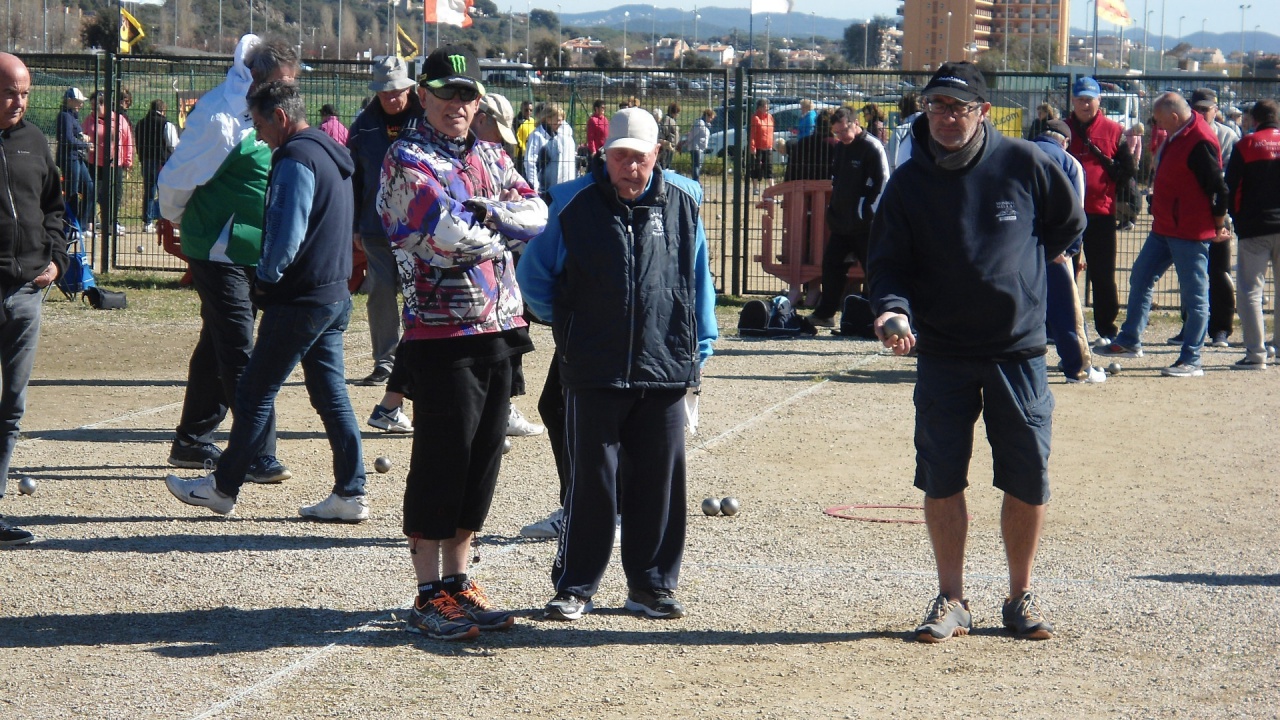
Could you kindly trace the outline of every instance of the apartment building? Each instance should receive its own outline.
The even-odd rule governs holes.
[[[915,71],[932,70],[946,60],[972,60],[1001,42],[1006,32],[1009,38],[1033,38],[1039,42],[1051,37],[1056,53],[1054,63],[1065,63],[1069,38],[1069,0],[905,0],[897,10],[903,18],[902,59],[904,69]]]

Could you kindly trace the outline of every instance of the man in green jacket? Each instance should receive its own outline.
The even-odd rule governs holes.
[[[189,260],[193,282],[201,301],[202,331],[191,358],[182,414],[167,462],[174,467],[203,469],[208,462],[216,465],[222,451],[212,442],[213,434],[234,403],[236,388],[253,347],[255,314],[250,299],[253,274],[261,253],[264,204],[272,151],[260,141],[247,117],[246,95],[253,86],[272,80],[292,80],[300,67],[293,49],[281,42],[264,43],[255,35],[245,35],[236,46],[233,65],[223,83],[201,97],[189,117],[185,134],[158,177],[161,214],[181,230],[182,251]],[[274,416],[262,454],[251,466],[247,480],[260,483],[277,483],[292,477],[290,472],[275,456]]]

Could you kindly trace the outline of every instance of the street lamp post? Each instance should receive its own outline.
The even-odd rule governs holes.
[[[624,68],[627,66],[627,28],[629,20],[629,11],[624,11],[624,25],[623,48],[622,64]]]
[[[1178,27],[1178,35],[1177,35],[1180,44],[1183,38],[1182,31],[1182,23],[1186,16],[1179,16]]]
[[[1009,24],[1009,6],[1010,0],[1004,0],[1002,5],[1004,18],[1003,59],[1003,71],[1008,71],[1008,46]]]
[[[657,51],[656,40],[656,3],[651,6],[652,10],[651,23],[651,67],[657,67],[657,59],[656,55]]]
[[[816,57],[817,53],[816,36],[816,13],[811,12],[811,65],[811,70],[816,69]]]
[[[1250,4],[1240,4],[1241,16],[1241,31],[1240,35],[1241,49],[1241,76],[1243,76],[1246,63],[1245,46],[1245,10],[1249,9],[1253,6]]]
[[[864,22],[864,58],[863,67],[865,70],[868,66],[869,30],[870,20]],[[948,13],[949,17],[950,13]]]
[[[530,48],[531,32],[532,19],[531,16],[531,0],[527,0],[526,26],[527,28],[526,39],[525,62],[530,62],[531,54]]]
[[[946,28],[946,52],[944,58],[944,62],[949,62],[951,57],[950,54],[951,32],[951,25],[952,11],[947,11]],[[865,48],[865,41],[864,43],[864,50]],[[864,61],[864,68],[865,66],[865,59]]]
[[[1257,77],[1257,66],[1258,58],[1257,45],[1258,35],[1261,25],[1259,24],[1254,26],[1253,51],[1252,49],[1253,62],[1253,71],[1252,73],[1253,77]]]
[[[342,45],[343,23],[343,0],[338,0],[338,34],[336,48],[336,59],[342,59]]]
[[[325,57],[325,52],[327,48],[327,45],[323,44],[322,43],[321,50],[321,59],[322,61]]]
[[[1161,1],[1160,49],[1159,57],[1160,65],[1160,71],[1163,72],[1164,66],[1163,68],[1165,48],[1165,34],[1166,0]]]
[[[1148,30],[1154,10],[1146,10],[1145,15],[1143,42],[1143,73],[1145,74],[1147,70],[1147,58],[1149,53],[1148,34]],[[1148,6],[1144,0],[1144,2],[1144,9]]]
[[[557,3],[557,66],[563,66],[563,43],[561,9],[562,5]]]

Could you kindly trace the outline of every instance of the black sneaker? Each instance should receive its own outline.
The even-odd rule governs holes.
[[[258,484],[276,484],[292,478],[292,472],[273,455],[264,455],[258,457],[250,466],[245,479]]]
[[[35,539],[33,534],[27,531],[12,525],[7,522],[0,515],[0,547],[11,547],[30,543]]]
[[[583,615],[593,610],[593,604],[590,598],[581,597],[565,591],[559,591],[546,606],[544,610],[545,619],[565,621],[572,621],[580,619]]]
[[[376,386],[385,385],[389,379],[391,374],[390,369],[380,366],[378,366],[366,377],[356,382],[357,385],[366,386]]]
[[[663,588],[655,588],[651,590],[630,590],[624,608],[629,611],[642,613],[652,618],[671,619],[684,617],[686,613],[682,604],[675,598],[672,590]]]
[[[1046,618],[1047,606],[1033,591],[1027,591],[1017,598],[1007,599],[1002,606],[1003,625],[1018,637],[1025,639],[1049,639],[1053,637],[1054,625]]]
[[[171,453],[167,461],[173,467],[193,469],[206,469],[206,463],[212,463],[208,469],[215,468],[222,453],[221,449],[211,443],[190,443],[180,439],[175,439],[171,447]]]

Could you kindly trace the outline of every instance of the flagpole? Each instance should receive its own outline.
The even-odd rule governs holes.
[[[1099,6],[1100,0],[1094,0],[1093,5],[1094,9],[1093,28],[1093,74],[1096,78],[1098,71],[1098,30]]]

